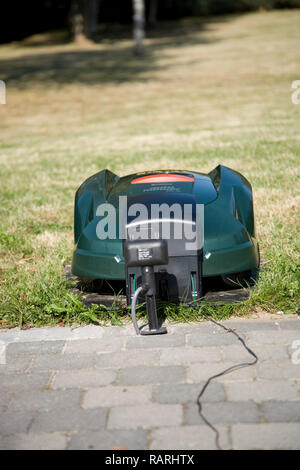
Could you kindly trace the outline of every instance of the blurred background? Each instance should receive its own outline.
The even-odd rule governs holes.
[[[263,10],[294,8],[300,8],[300,0],[141,0],[137,1],[129,0],[31,0],[24,2],[10,2],[4,1],[1,8],[2,21],[5,21],[0,32],[0,39],[1,43],[19,40],[31,35],[65,28],[69,28],[70,36],[82,34],[91,39],[95,39],[100,32],[99,23],[101,23],[101,31],[109,29],[112,24],[131,25],[136,2],[137,9],[141,3],[145,11],[145,19],[148,26],[154,27],[158,22],[179,20],[184,17],[194,17]],[[80,22],[82,22],[82,31],[80,31]]]
[[[73,242],[73,212],[75,191],[86,178],[105,168],[122,175],[144,170],[177,169],[209,172],[220,163],[242,173],[252,183],[255,205],[256,227],[263,263],[259,280],[248,301],[214,310],[222,317],[233,314],[263,313],[267,311],[296,312],[300,302],[299,219],[299,171],[300,151],[299,118],[300,106],[292,98],[292,83],[300,79],[300,0],[29,0],[25,2],[4,1],[1,5],[0,52],[0,79],[6,84],[6,103],[0,105],[0,327],[98,321],[108,318],[118,323],[126,311],[110,313],[98,307],[91,311],[69,289],[65,273],[72,256]],[[170,308],[169,315],[186,320],[193,314]]]

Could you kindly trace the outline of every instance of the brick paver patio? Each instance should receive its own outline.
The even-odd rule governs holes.
[[[0,330],[0,449],[157,449],[215,449],[215,434],[204,424],[198,413],[196,400],[202,384],[212,375],[238,362],[252,360],[234,336],[207,322],[195,324],[168,325],[169,334],[165,336],[136,337],[132,326],[118,327],[45,328],[28,330]],[[258,365],[221,377],[210,385],[203,398],[203,410],[206,417],[220,430],[222,447],[226,449],[300,449],[300,365],[297,360],[295,341],[300,340],[300,320],[296,317],[256,320],[244,319],[225,321],[225,325],[234,328],[243,335],[259,357]]]

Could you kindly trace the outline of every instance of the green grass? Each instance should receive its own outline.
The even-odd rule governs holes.
[[[52,46],[48,34],[35,39],[0,47],[0,79],[7,80],[7,105],[0,107],[1,130],[0,137],[0,323],[3,327],[87,323],[118,323],[129,318],[127,310],[109,311],[98,305],[89,310],[70,289],[70,283],[64,278],[65,266],[71,259],[73,243],[73,202],[75,190],[85,178],[105,167],[121,175],[137,171],[170,168],[193,169],[206,172],[221,163],[243,173],[252,182],[255,204],[256,228],[263,260],[267,261],[248,301],[230,306],[206,306],[204,311],[218,318],[264,312],[299,313],[299,173],[300,151],[299,127],[300,107],[291,103],[291,82],[299,78],[300,48],[300,11],[294,10],[223,17],[201,21],[184,21],[173,26],[170,33],[163,27],[147,40],[147,55],[141,60],[132,55],[130,39],[112,39],[98,44],[81,46],[58,42],[55,35]],[[193,321],[200,317],[197,309],[168,305],[163,312],[171,320]]]

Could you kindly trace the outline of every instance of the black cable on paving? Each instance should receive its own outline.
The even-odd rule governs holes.
[[[237,338],[242,344],[249,354],[254,357],[254,361],[241,363],[230,367],[219,373],[215,375],[210,377],[206,382],[200,392],[197,398],[198,411],[201,418],[202,418],[206,425],[210,427],[214,432],[216,436],[216,446],[218,450],[223,450],[220,445],[220,434],[217,428],[211,424],[207,418],[204,415],[202,411],[202,406],[201,399],[211,381],[217,378],[228,374],[237,370],[255,365],[258,361],[258,357],[247,345],[245,341],[234,329],[228,328],[222,324],[216,321],[205,314],[200,310],[200,314],[207,320],[211,322],[224,329],[226,332],[234,334]]]

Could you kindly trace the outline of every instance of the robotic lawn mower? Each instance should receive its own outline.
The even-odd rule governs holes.
[[[190,171],[154,171],[119,177],[108,170],[104,170],[87,179],[77,191],[75,199],[75,247],[72,264],[72,273],[81,278],[105,280],[126,281],[127,305],[132,304],[134,315],[136,303],[143,295],[146,301],[150,329],[142,332],[134,323],[138,333],[147,334],[165,333],[165,329],[159,328],[156,313],[156,300],[187,303],[196,302],[203,297],[203,284],[205,280],[220,278],[228,285],[248,285],[259,267],[259,252],[255,232],[252,189],[250,183],[240,173],[220,165],[207,174]]]

